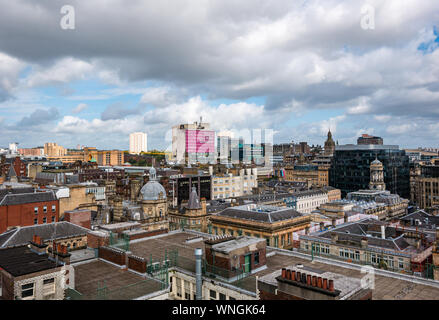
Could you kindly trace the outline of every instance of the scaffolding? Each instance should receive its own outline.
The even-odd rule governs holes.
[[[169,285],[169,268],[173,267],[178,266],[178,251],[177,249],[169,251],[165,249],[164,257],[154,260],[152,254],[151,254],[146,266],[146,271],[147,275],[159,281],[162,285],[162,289],[166,289]]]

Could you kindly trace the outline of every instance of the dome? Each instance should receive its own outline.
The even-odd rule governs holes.
[[[371,164],[374,165],[382,165],[382,163],[377,159],[374,160],[374,162],[373,160]]]
[[[149,181],[142,187],[140,191],[142,198],[142,200],[153,200],[166,199],[166,192],[163,186],[157,181],[156,180],[156,171],[153,167],[150,170],[150,181]]]

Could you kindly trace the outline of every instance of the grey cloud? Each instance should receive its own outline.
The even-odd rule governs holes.
[[[123,103],[119,102],[116,102],[106,107],[106,109],[102,112],[101,116],[101,120],[106,121],[106,120],[117,119],[122,119],[127,117],[128,116],[133,115],[140,114],[141,110],[140,108],[126,108]]]
[[[19,129],[26,130],[27,127],[33,127],[53,121],[58,119],[60,115],[58,109],[54,107],[47,110],[42,109],[38,109],[33,112],[28,116],[23,117],[16,125]]]

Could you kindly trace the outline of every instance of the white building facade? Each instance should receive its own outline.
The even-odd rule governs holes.
[[[257,176],[257,171],[256,167],[251,169],[240,169],[240,176],[235,176],[231,174],[226,174],[223,176],[212,176],[212,199],[226,199],[226,198],[243,196],[252,194],[252,188],[258,187]]]
[[[130,154],[139,154],[142,152],[147,152],[147,134],[142,132],[136,132],[130,134],[130,146],[129,150]]]

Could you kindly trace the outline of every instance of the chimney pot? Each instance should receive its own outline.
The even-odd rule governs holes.
[[[329,290],[330,292],[334,292],[334,280],[329,280]]]
[[[284,278],[285,280],[286,276],[286,269],[284,268],[282,268],[282,278]]]
[[[302,275],[301,282],[305,284],[307,280],[305,279],[307,278],[305,273],[303,273],[302,272],[301,277]]]
[[[318,288],[322,288],[322,277],[318,277],[317,280],[317,284]]]
[[[312,286],[315,287],[317,286],[317,276],[312,276]]]
[[[296,281],[300,281],[301,279],[301,272],[297,271],[296,274]]]
[[[307,275],[307,285],[310,286],[311,284],[311,275]]]
[[[293,270],[291,272],[291,279],[290,280],[294,281],[296,278],[296,272],[297,271]]]
[[[286,271],[286,278],[289,280],[291,280],[291,271],[292,270],[288,269]]]
[[[326,290],[327,290],[328,286],[327,285],[327,280],[325,277],[323,280],[323,289]]]

